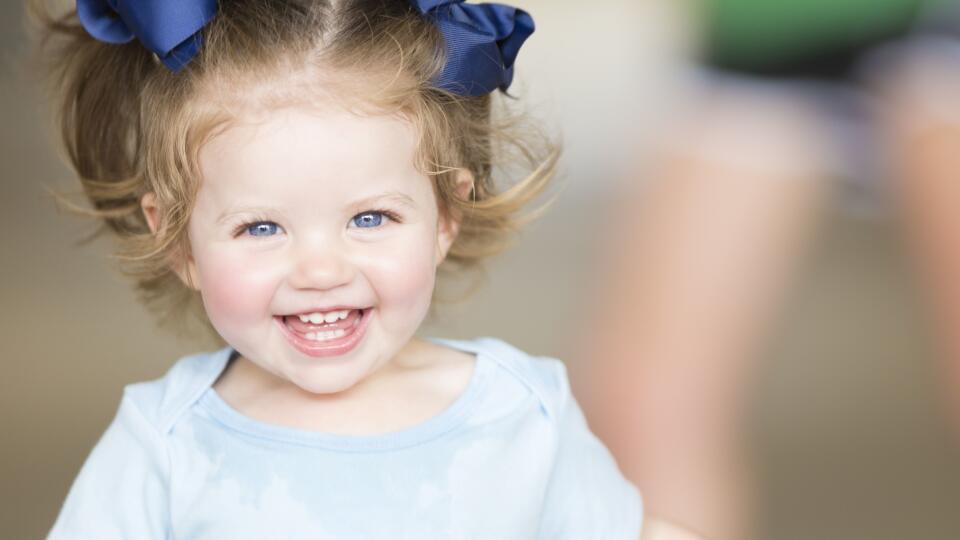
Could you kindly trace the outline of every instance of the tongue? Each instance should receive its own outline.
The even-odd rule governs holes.
[[[310,332],[329,331],[340,329],[348,330],[353,327],[360,315],[360,310],[354,309],[350,310],[346,318],[332,323],[326,323],[314,324],[309,322],[305,323],[300,320],[298,316],[284,316],[284,323],[293,331],[304,335]]]

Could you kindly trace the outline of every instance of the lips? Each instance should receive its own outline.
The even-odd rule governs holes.
[[[325,323],[315,324],[311,322],[304,322],[296,315],[280,316],[274,317],[284,336],[293,347],[305,355],[316,358],[337,356],[345,354],[357,346],[364,336],[373,309],[351,309],[345,318],[331,323]]]

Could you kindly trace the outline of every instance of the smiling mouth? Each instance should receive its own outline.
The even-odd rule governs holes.
[[[306,341],[321,343],[332,342],[349,336],[354,332],[369,312],[369,308],[364,309],[346,309],[288,315],[280,317],[282,323],[291,334]]]

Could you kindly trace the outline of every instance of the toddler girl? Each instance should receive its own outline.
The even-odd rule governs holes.
[[[514,57],[534,26],[529,14],[509,6],[440,0],[79,0],[75,14],[45,19],[44,50],[49,53],[65,147],[96,214],[119,239],[122,258],[148,303],[164,316],[183,316],[196,298],[225,348],[182,358],[159,380],[126,386],[116,417],[85,463],[48,538],[185,538],[635,539],[640,536],[641,506],[636,490],[623,479],[609,454],[588,430],[570,391],[562,363],[528,355],[496,339],[460,341],[416,339],[414,335],[429,309],[439,264],[466,270],[499,248],[523,206],[540,192],[553,174],[556,152],[539,157],[530,144],[491,119],[491,95],[510,86]],[[492,178],[496,157],[523,156],[533,173],[506,189],[498,189]]]

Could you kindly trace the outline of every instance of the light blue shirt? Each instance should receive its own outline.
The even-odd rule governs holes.
[[[468,342],[437,340],[441,344],[476,355],[478,361],[467,389],[452,405],[428,421],[402,431],[372,436],[339,436],[272,425],[246,417],[225,403],[211,387],[231,358],[231,348],[182,358],[159,380],[126,386],[116,417],[88,457],[72,487],[48,540],[75,539],[327,539],[638,540],[643,509],[636,489],[623,478],[609,452],[588,430],[581,411],[571,395],[564,365],[557,360],[532,357],[498,340],[488,338]]]

